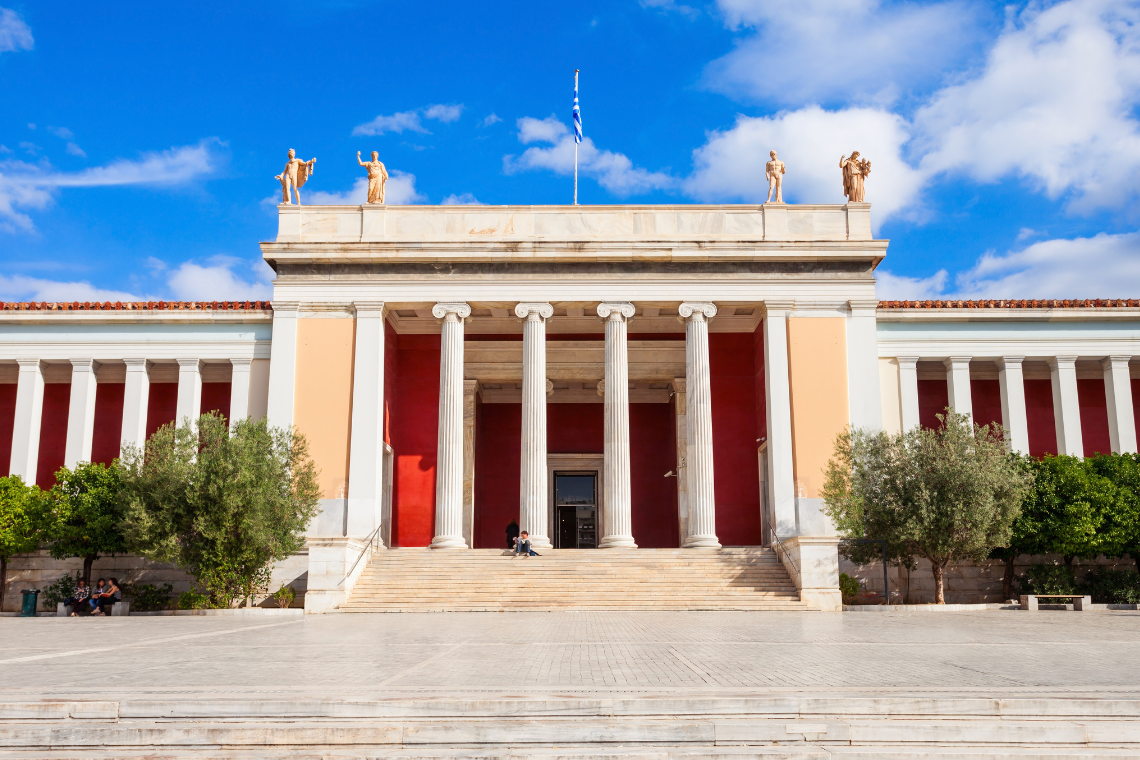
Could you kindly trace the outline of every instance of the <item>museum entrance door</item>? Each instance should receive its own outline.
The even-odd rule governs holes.
[[[597,548],[597,520],[598,514],[597,471],[574,471],[566,472],[556,471],[554,475],[555,549],[574,549]]]

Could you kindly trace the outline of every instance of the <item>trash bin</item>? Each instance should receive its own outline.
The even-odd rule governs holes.
[[[38,604],[38,597],[41,592],[37,589],[26,589],[22,591],[23,599],[21,617],[35,617]]]

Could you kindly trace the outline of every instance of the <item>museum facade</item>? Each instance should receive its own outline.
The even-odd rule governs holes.
[[[802,595],[834,605],[836,540],[819,495],[836,435],[848,426],[895,431],[934,423],[947,405],[1008,429],[1013,448],[1033,454],[1136,451],[1135,389],[1140,373],[1140,301],[985,301],[883,302],[876,300],[874,272],[889,244],[872,236],[870,204],[774,205],[581,206],[279,206],[278,237],[260,248],[276,274],[272,302],[8,303],[0,311],[0,468],[47,488],[59,466],[114,459],[123,443],[138,444],[163,424],[216,409],[230,418],[267,415],[270,424],[302,431],[320,470],[322,509],[309,530],[309,609],[335,608],[350,593],[360,556],[383,547],[502,548],[512,519],[540,547],[618,549],[779,545]]]

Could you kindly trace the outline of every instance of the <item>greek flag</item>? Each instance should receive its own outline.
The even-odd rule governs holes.
[[[583,134],[578,96],[577,79],[576,75],[572,114],[572,118],[574,126],[574,138],[576,144],[580,144],[583,139]]]

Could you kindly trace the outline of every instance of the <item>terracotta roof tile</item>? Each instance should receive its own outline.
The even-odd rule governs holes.
[[[244,301],[180,302],[160,301],[138,302],[120,302],[0,302],[0,311],[154,311],[158,310],[197,311],[215,310],[232,311],[270,311],[272,307],[270,301]]]
[[[1140,299],[1015,299],[1011,300],[945,300],[901,301],[889,300],[879,301],[878,309],[971,309],[1064,308],[1133,308],[1140,307]]]

